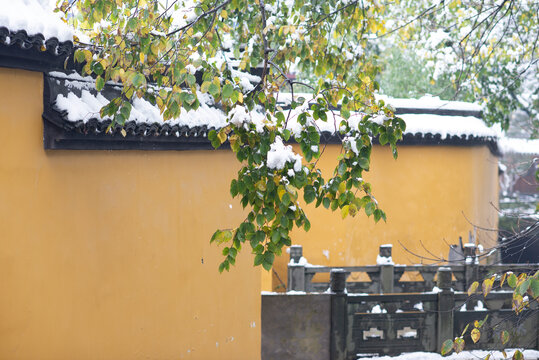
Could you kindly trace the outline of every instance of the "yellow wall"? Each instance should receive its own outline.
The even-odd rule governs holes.
[[[404,250],[399,241],[414,253],[432,258],[428,251],[439,257],[448,258],[448,244],[456,244],[460,235],[466,243],[470,230],[474,234],[474,226],[496,229],[498,216],[494,207],[498,202],[498,172],[497,158],[491,154],[486,146],[469,147],[453,146],[403,146],[399,146],[399,158],[394,160],[388,147],[375,146],[372,154],[371,171],[364,176],[373,186],[373,192],[381,208],[387,213],[387,224],[382,221],[376,224],[362,212],[354,218],[341,219],[339,210],[333,213],[321,207],[317,209],[311,206],[305,208],[312,225],[310,232],[296,231],[292,234],[293,243],[303,245],[304,256],[312,264],[332,266],[375,265],[380,244],[393,244],[393,259],[395,263],[402,264],[420,263],[421,259]],[[288,255],[284,254],[275,263],[272,284],[272,290],[281,291],[286,280]],[[340,148],[334,145],[327,148],[320,164],[324,173],[330,175]],[[476,234],[479,242],[486,247],[493,246],[496,240],[496,232],[477,229]]]
[[[260,355],[260,271],[252,267],[252,260],[246,252],[238,259],[236,267],[229,273],[219,275],[220,249],[208,243],[215,228],[233,226],[243,219],[238,203],[230,200],[228,184],[235,171],[231,152],[44,151],[42,136],[42,74],[0,68],[0,359],[258,359]]]

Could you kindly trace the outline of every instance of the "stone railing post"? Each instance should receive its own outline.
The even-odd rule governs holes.
[[[288,264],[288,274],[287,291],[305,291],[305,264],[303,264],[299,261],[302,257],[302,245],[292,245],[290,248],[290,260]]]
[[[441,290],[438,294],[437,332],[437,351],[440,352],[444,341],[448,339],[454,340],[454,324],[453,313],[455,304],[454,293],[451,287],[452,281],[452,272],[450,268],[442,267],[438,269],[437,276],[437,285]]]
[[[380,282],[379,293],[394,293],[394,264],[392,260],[392,245],[381,245],[379,249],[379,254],[377,258],[377,263],[380,269]]]
[[[347,322],[347,308],[346,285],[346,281],[347,273],[342,269],[332,269],[330,275],[331,307],[330,347],[330,360],[346,360],[347,358],[346,334]]]
[[[468,244],[464,244],[465,269],[465,280],[466,282],[465,287],[466,291],[472,283],[477,280],[477,268],[476,259],[477,261],[476,252],[476,245],[471,243],[466,243]]]
[[[478,268],[476,252],[476,245],[472,243],[466,243],[463,247],[464,251],[465,263],[465,282],[464,291],[467,291],[474,281],[478,281]],[[473,309],[477,301],[467,301],[466,306],[467,310],[473,310]]]

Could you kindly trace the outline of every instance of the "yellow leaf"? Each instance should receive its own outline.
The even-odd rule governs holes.
[[[507,273],[504,273],[501,279],[500,284],[500,288],[502,287],[504,283],[507,276]]]
[[[476,328],[474,328],[471,332],[471,337],[474,343],[477,343],[479,340],[481,335],[480,331]]]
[[[221,129],[218,134],[217,136],[221,143],[224,143],[226,140],[227,139],[227,135],[225,131],[222,131],[225,129]]]
[[[127,134],[125,129],[121,129],[121,133],[123,137],[126,137]]]
[[[145,57],[144,53],[140,53],[139,58],[140,56],[140,62],[143,63],[144,63]]]
[[[493,284],[493,280],[491,279],[487,279],[485,280],[484,280],[482,285],[483,293],[484,297],[486,297],[488,295],[492,288]]]
[[[90,62],[92,59],[92,53],[88,50],[84,50],[84,55],[86,62]]]
[[[286,191],[284,187],[285,186],[280,185],[277,190],[278,195],[280,200],[282,200],[283,195],[287,192]]]
[[[243,94],[240,92],[238,95],[238,101],[239,103],[243,103]]]
[[[156,102],[159,108],[161,109],[163,107],[164,103],[161,97],[156,97]]]
[[[504,346],[509,340],[509,335],[508,331],[504,330],[500,333],[500,335],[501,341]],[[504,357],[506,357],[505,354]]]
[[[341,210],[341,215],[343,219],[349,214],[349,205],[345,205]]]
[[[221,17],[225,19],[227,19],[228,15],[227,11],[223,9],[221,12]]]
[[[476,281],[472,283],[468,290],[468,296],[470,296],[475,293],[479,285],[480,284]]]

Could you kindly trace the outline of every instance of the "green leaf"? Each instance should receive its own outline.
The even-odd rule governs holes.
[[[104,87],[105,83],[104,79],[100,76],[97,76],[95,86],[97,91],[101,91]]]
[[[322,203],[324,207],[324,208],[328,209],[330,205],[331,202],[329,198],[324,198],[322,202]]]
[[[500,338],[503,345],[504,345],[509,341],[510,335],[509,337],[509,332],[505,330],[503,330],[500,334]]]
[[[290,139],[291,134],[289,130],[288,129],[284,129],[282,133],[283,137],[284,140],[287,141]],[[282,114],[281,112],[280,114]]]
[[[146,79],[144,75],[140,73],[136,73],[133,77],[132,80],[133,85],[136,87],[142,87],[146,85]]]
[[[520,350],[516,350],[514,354],[513,355],[512,360],[524,360],[524,357],[521,351]]]
[[[373,213],[375,222],[378,222],[382,217],[382,213],[380,209],[375,209]]]
[[[539,297],[539,279],[533,278],[531,280],[530,287],[532,294],[533,297],[535,298]]]
[[[530,279],[528,278],[519,285],[515,291],[520,295],[523,296],[527,291],[530,286]]]
[[[274,244],[275,243],[279,242],[281,238],[281,234],[278,232],[280,231],[274,230],[271,236],[271,240]]]
[[[445,355],[451,352],[453,348],[453,341],[449,339],[445,341],[444,342],[442,346],[441,353],[443,355]]]
[[[366,170],[368,170],[370,165],[370,162],[368,158],[367,158],[364,157],[359,159],[359,163],[360,167]]]
[[[81,63],[85,61],[85,54],[83,50],[76,50],[74,56],[76,62]]]
[[[211,83],[208,90],[209,90],[210,94],[216,98],[219,93],[219,88],[216,84],[212,83]]]
[[[307,204],[308,204],[314,201],[316,197],[316,194],[313,186],[309,185],[307,185],[304,189],[304,199]]]
[[[229,84],[225,84],[222,90],[222,96],[225,100],[226,99],[230,98],[234,90],[233,86]]]
[[[371,201],[365,205],[365,212],[367,215],[368,216],[372,215],[375,209],[375,204]]]
[[[257,254],[254,259],[254,265],[257,266],[261,264],[264,260],[264,255],[262,254]]]
[[[264,208],[263,210],[263,214],[264,214],[268,222],[274,219],[275,215],[275,210],[272,208]]]
[[[259,213],[256,217],[256,221],[259,226],[263,226],[266,220],[265,216],[264,215]]]
[[[221,231],[223,230],[217,230],[213,235],[209,243],[216,242],[219,244],[228,242],[233,239],[232,238],[233,235],[231,230],[227,230]]]
[[[307,218],[306,220],[305,218],[304,229],[306,232],[310,230],[311,226],[310,222]]]
[[[511,273],[507,279],[507,281],[508,285],[512,288],[515,288],[517,282],[517,278],[515,274],[513,273]]]

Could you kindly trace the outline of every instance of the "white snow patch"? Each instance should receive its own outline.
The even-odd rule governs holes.
[[[389,257],[385,257],[378,255],[376,261],[377,265],[394,265],[394,263],[391,256]]]
[[[440,134],[442,138],[448,138],[452,136],[463,136],[490,137],[494,138],[501,137],[501,131],[499,126],[489,127],[480,119],[472,116],[449,116],[426,114],[403,114],[399,115],[406,123],[406,133],[414,134],[419,133],[424,134],[428,133],[435,134]]]
[[[294,171],[299,172],[302,168],[301,160],[302,158],[300,155],[293,152],[292,146],[288,145],[285,145],[280,137],[276,137],[274,143],[270,145],[270,150],[267,155],[267,167],[271,169],[275,169],[282,170],[285,166],[287,162],[293,163]]]
[[[508,154],[512,153],[517,154],[529,154],[533,155],[535,154],[539,154],[539,139],[532,140],[503,137],[499,139],[498,144],[502,153],[504,154]]]
[[[396,108],[407,109],[405,108],[416,109],[432,109],[430,110],[438,109],[451,110],[474,111],[482,111],[480,104],[458,101],[452,101],[442,100],[438,97],[429,95],[424,96],[418,99],[391,98],[384,95],[378,95],[375,97],[379,100],[383,100],[387,104],[389,104]]]
[[[367,360],[367,359],[386,360],[459,360],[484,359],[489,354],[491,353],[490,360],[499,360],[506,359],[500,351],[472,350],[474,351],[463,351],[457,354],[453,353],[447,356],[443,356],[439,353],[419,352],[404,353],[398,356],[364,357],[359,356],[358,359]],[[525,359],[535,359],[539,358],[539,351],[535,350],[522,350]],[[506,351],[508,359],[510,359],[515,351],[514,349],[507,349]]]
[[[329,250],[324,250],[322,251],[323,255],[327,258],[328,261],[330,257],[330,253]]]
[[[291,291],[287,291],[286,294],[289,295],[306,295],[306,292],[302,291],[298,291],[292,290]]]
[[[484,305],[482,301],[478,301],[474,308],[475,311],[484,311],[488,310],[484,307]]]
[[[293,259],[290,260],[289,265],[304,265],[302,266],[310,265],[305,257],[302,256],[296,264]]]
[[[383,313],[387,313],[387,310],[380,308],[382,307],[378,304],[371,309],[370,313],[376,314]]]
[[[68,121],[76,121],[81,120],[86,122],[92,118],[100,120],[108,119],[108,117],[102,118],[99,113],[100,109],[109,102],[102,94],[93,95],[89,90],[82,90],[80,98],[73,93],[68,93],[66,97],[59,93],[56,99],[56,108],[61,111],[66,111]],[[177,124],[181,126],[185,125],[191,128],[205,125],[208,127],[220,128],[226,126],[226,118],[224,113],[220,110],[212,106],[212,101],[208,94],[197,93],[200,104],[199,109],[188,111],[183,110],[179,117],[167,121],[168,124],[172,126]],[[159,108],[153,105],[144,99],[138,98],[133,99],[132,109],[128,121],[134,121],[138,123],[161,123],[164,121],[160,113]]]
[[[54,0],[0,0],[0,26],[6,27],[13,32],[20,30],[24,30],[30,35],[35,35],[40,33],[47,39],[54,37],[61,41],[73,41],[73,29],[63,22],[59,13],[53,13]]]

